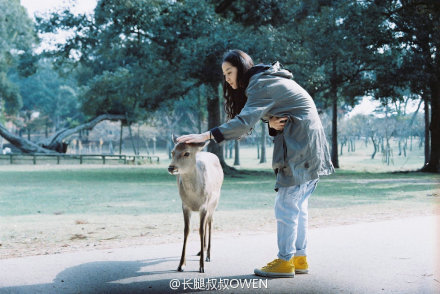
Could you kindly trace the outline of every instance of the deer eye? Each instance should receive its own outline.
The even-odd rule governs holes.
[[[189,152],[185,152],[184,155],[184,157],[187,157],[191,154]]]

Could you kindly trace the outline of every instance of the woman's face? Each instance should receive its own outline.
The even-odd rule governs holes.
[[[223,74],[227,83],[235,90],[238,88],[237,81],[237,74],[238,70],[237,67],[235,67],[230,63],[226,61],[222,63],[222,68]]]

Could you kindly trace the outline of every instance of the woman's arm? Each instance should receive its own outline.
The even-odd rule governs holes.
[[[212,137],[210,131],[208,131],[201,134],[194,134],[184,135],[177,138],[177,142],[182,143],[201,143],[211,139]]]
[[[208,131],[201,134],[194,134],[184,135],[176,139],[180,143],[201,143],[206,141],[212,139],[212,135],[210,131]],[[269,127],[274,129],[278,131],[282,131],[284,128],[287,121],[287,117],[271,117],[269,121]]]
[[[249,86],[246,91],[248,96],[247,101],[240,113],[230,120],[214,128],[207,132],[200,134],[192,134],[179,137],[177,142],[194,143],[200,143],[213,138],[218,144],[224,140],[230,140],[239,138],[243,135],[249,133],[257,122],[275,105],[275,101],[268,92],[265,86],[257,82],[253,86]]]

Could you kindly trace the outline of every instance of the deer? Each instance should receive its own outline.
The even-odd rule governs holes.
[[[177,270],[183,273],[186,263],[185,259],[187,240],[190,229],[190,220],[192,212],[199,212],[200,222],[199,232],[201,248],[199,253],[200,261],[199,272],[204,274],[204,251],[206,251],[206,261],[210,263],[211,257],[211,236],[213,215],[219,201],[224,176],[222,167],[218,158],[215,154],[208,152],[202,152],[203,148],[209,144],[209,140],[207,143],[178,143],[174,134],[172,138],[175,145],[172,151],[172,159],[167,171],[172,175],[176,175],[179,194],[182,201],[182,207],[184,219],[184,234],[183,247],[180,262]]]

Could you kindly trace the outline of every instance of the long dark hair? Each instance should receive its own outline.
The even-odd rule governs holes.
[[[237,85],[238,87],[235,91],[226,81],[224,76],[223,79],[223,94],[226,101],[224,107],[228,117],[230,119],[234,118],[243,108],[247,100],[245,93],[247,87],[250,79],[246,76],[246,72],[254,65],[253,61],[249,55],[244,52],[240,50],[235,49],[229,51],[224,54],[222,63],[225,62],[229,62],[230,64],[238,69],[237,74]]]

